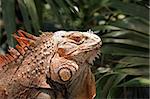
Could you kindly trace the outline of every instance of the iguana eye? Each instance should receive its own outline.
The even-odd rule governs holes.
[[[78,33],[74,33],[68,37],[70,39],[76,42],[76,43],[80,43],[83,39],[84,38],[83,35],[82,35]]]
[[[83,39],[82,38],[78,36],[71,36],[70,39],[75,40],[73,41],[79,42]]]

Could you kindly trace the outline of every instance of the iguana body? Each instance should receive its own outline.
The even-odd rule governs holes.
[[[95,81],[93,76],[90,70],[89,64],[97,54],[98,50],[101,45],[101,41],[99,37],[91,33],[85,32],[80,32],[74,31],[70,32],[60,31],[53,33],[48,33],[50,32],[43,33],[40,37],[36,37],[32,35],[30,35],[23,31],[19,30],[18,33],[19,37],[15,34],[14,36],[20,44],[16,46],[16,49],[10,48],[9,54],[0,57],[0,95],[1,99],[90,99],[94,98],[95,94]]]

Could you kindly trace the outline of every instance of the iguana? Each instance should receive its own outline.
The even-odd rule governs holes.
[[[102,44],[101,39],[90,31],[86,32],[72,31],[58,31],[53,33],[49,32],[44,32],[38,37],[30,34],[19,29],[13,36],[17,40],[19,44],[17,44],[15,48],[10,47],[6,55],[1,55],[0,58],[0,99],[93,99],[96,94],[95,82],[94,77],[90,69],[90,65],[95,58],[100,53],[99,50]]]

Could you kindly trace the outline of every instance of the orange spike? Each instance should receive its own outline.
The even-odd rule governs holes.
[[[19,29],[17,32],[20,37],[25,37],[25,36],[22,32],[21,33]]]
[[[11,62],[7,56],[6,55],[8,54],[4,55],[5,61],[6,59],[6,64],[10,63]]]
[[[23,34],[30,39],[35,40],[37,39],[37,37],[26,32],[22,30],[18,30],[17,32],[22,35]]]
[[[10,52],[8,53],[12,56],[10,57],[13,57],[14,60],[18,58],[17,57],[14,53]]]
[[[11,61],[9,58],[9,54],[6,54],[5,57],[8,63],[12,62]]]
[[[1,58],[5,64],[8,64],[8,62],[4,55],[0,55]]]
[[[14,37],[18,42],[21,46],[21,47],[25,48],[23,47],[26,47],[26,44],[22,41],[21,37],[20,37],[15,34],[13,35]]]
[[[12,62],[14,59],[10,54],[6,54],[6,56],[9,60],[9,62]]]
[[[0,71],[2,67],[2,66],[6,65],[3,58],[0,56]]]
[[[16,47],[16,48],[23,56],[25,53],[25,52],[23,48],[17,44]]]
[[[35,41],[34,40],[23,37],[19,37],[20,40],[25,43],[27,47],[34,43]]]
[[[23,38],[21,38],[22,40],[26,45],[28,48],[30,46],[30,42],[33,41],[31,39]]]

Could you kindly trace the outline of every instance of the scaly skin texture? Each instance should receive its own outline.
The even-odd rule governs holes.
[[[41,37],[37,37],[28,34],[23,31],[19,30],[17,35],[15,34],[14,36],[17,40],[21,46],[16,46],[17,50],[10,48],[8,55],[0,57],[0,95],[1,99],[93,99],[96,94],[95,82],[94,77],[90,69],[90,64],[99,53],[99,49],[101,45],[101,39],[94,34],[90,32],[86,32],[70,31],[69,32],[63,31],[59,31],[54,33],[46,32],[39,36]]]

